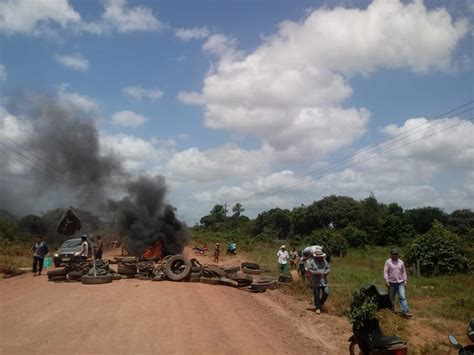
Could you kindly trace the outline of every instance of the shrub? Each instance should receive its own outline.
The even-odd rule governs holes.
[[[430,275],[449,274],[466,271],[469,269],[469,250],[458,236],[445,228],[439,222],[435,221],[430,230],[426,233],[417,237],[405,250],[406,260],[410,263],[415,263],[418,259],[420,262],[421,273]]]
[[[370,320],[377,319],[377,304],[374,296],[372,297],[368,296],[365,288],[361,288],[353,291],[350,304],[350,309],[348,313],[348,318],[351,323],[358,329],[363,326],[365,322]]]
[[[349,226],[348,226],[342,230],[342,235],[347,241],[349,246],[352,247],[365,247],[368,243],[368,236],[366,232],[355,227],[351,225]]]

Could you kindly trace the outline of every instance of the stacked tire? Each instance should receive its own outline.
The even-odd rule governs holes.
[[[47,272],[48,280],[49,281],[59,282],[68,280],[67,279],[68,269],[65,267],[61,268],[60,268],[53,270],[51,270]]]

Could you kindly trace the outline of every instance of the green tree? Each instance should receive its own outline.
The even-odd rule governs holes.
[[[447,221],[447,228],[453,232],[461,236],[470,237],[474,235],[474,213],[469,209],[464,209],[462,210],[455,210],[448,216]]]
[[[360,220],[361,216],[361,204],[350,197],[330,195],[332,196],[325,197],[321,200],[316,202],[309,206],[310,214],[314,215],[317,221],[317,227],[324,228],[331,224],[336,228],[343,228]]]
[[[259,214],[256,219],[252,235],[255,236],[262,234],[269,236],[273,239],[286,239],[290,231],[291,224],[290,217],[290,211],[285,209],[285,210],[278,208],[274,208]]]
[[[47,227],[43,221],[41,217],[34,215],[28,215],[21,218],[18,223],[18,228],[23,232],[35,235],[40,235],[44,236],[45,235],[47,231]]]
[[[238,219],[245,210],[240,203],[236,203],[232,208],[233,214],[232,218]]]
[[[323,246],[323,250],[327,255],[329,260],[331,256],[345,256],[347,251],[348,243],[346,239],[342,234],[341,231],[331,228],[325,228],[323,229],[318,229],[313,232],[310,237],[311,244],[315,245],[319,245]]]
[[[350,225],[346,227],[341,231],[342,236],[347,240],[349,246],[352,247],[358,248],[359,247],[365,247],[368,243],[368,236],[366,232],[354,226]]]
[[[415,238],[411,244],[406,249],[405,254],[407,262],[415,264],[417,260],[420,262],[421,273],[430,275],[449,274],[468,271],[469,267],[469,260],[472,260],[472,254],[460,237],[448,230],[440,223],[435,221],[428,232]]]
[[[442,224],[446,226],[447,218],[446,213],[439,208],[435,207],[424,207],[420,208],[412,209],[405,211],[405,215],[407,223],[411,224],[415,230],[416,234],[423,234],[430,230],[432,223],[436,220]]]

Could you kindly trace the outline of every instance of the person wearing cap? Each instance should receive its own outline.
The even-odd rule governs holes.
[[[402,311],[402,315],[407,318],[412,316],[409,310],[408,303],[405,294],[405,288],[407,284],[407,274],[405,266],[403,261],[399,257],[398,251],[395,248],[391,250],[391,257],[385,262],[384,271],[384,279],[385,283],[388,288],[389,297],[393,305],[394,303],[395,294],[398,294],[400,304]]]
[[[329,288],[328,283],[327,276],[330,272],[330,267],[329,263],[325,260],[326,255],[322,251],[321,249],[317,249],[314,253],[312,258],[309,259],[308,262],[307,272],[312,275],[312,283],[314,299],[317,314],[320,314],[327,299],[329,294]]]
[[[218,242],[215,243],[214,252],[214,263],[218,263],[219,262],[220,250],[220,243]]]
[[[82,241],[79,257],[80,261],[87,261],[89,248],[87,240],[87,235],[82,235],[81,238],[81,243]]]
[[[283,244],[280,248],[280,249],[277,254],[280,271],[281,273],[285,273],[288,272],[288,268],[287,261],[289,257],[289,255],[287,251],[286,250],[286,246],[284,245]]]

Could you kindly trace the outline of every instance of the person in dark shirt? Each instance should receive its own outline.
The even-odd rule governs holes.
[[[37,236],[36,241],[31,250],[33,254],[33,270],[34,276],[41,275],[42,269],[43,269],[44,257],[49,251],[48,247],[43,237],[38,237]]]

